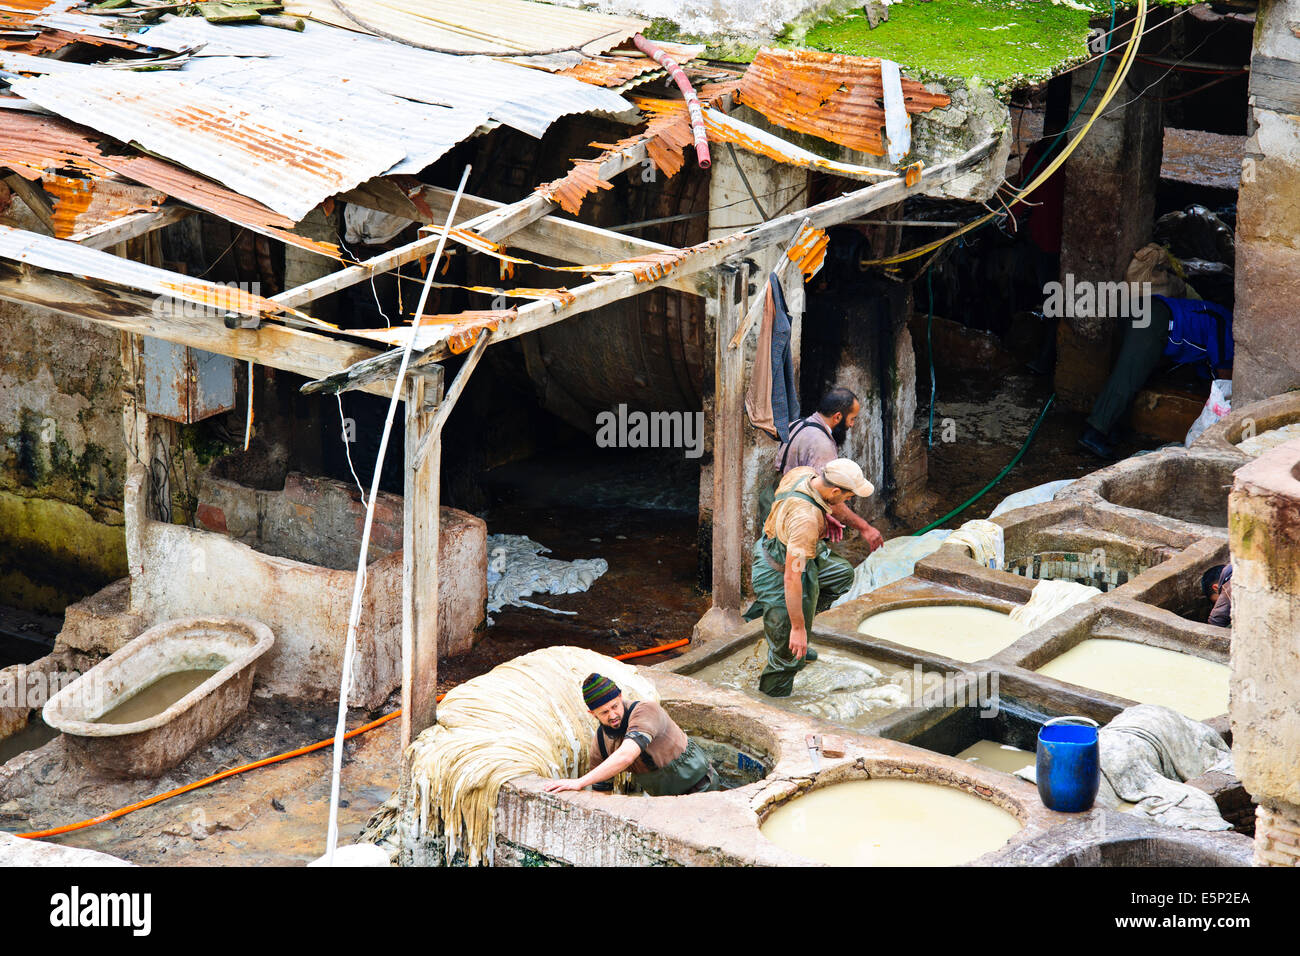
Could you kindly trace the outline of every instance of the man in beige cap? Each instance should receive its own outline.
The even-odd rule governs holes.
[[[792,468],[781,481],[753,554],[752,583],[756,601],[751,616],[762,613],[768,650],[766,665],[760,678],[759,689],[772,697],[790,696],[795,673],[817,656],[808,646],[807,628],[815,613],[825,609],[851,586],[854,571],[848,560],[833,553],[827,545],[828,515],[838,505],[858,496],[869,497],[875,490],[854,461],[841,458],[826,463],[820,470],[809,467]]]

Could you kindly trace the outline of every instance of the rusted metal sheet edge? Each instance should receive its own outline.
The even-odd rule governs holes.
[[[976,167],[997,143],[991,136],[960,156],[925,170],[912,186],[901,175],[710,242],[677,250],[675,260],[658,277],[642,283],[626,272],[604,277],[574,289],[575,302],[562,306],[549,302],[538,302],[520,308],[513,322],[501,325],[493,334],[494,344],[561,321],[569,317],[662,285],[673,277],[710,268],[780,242],[790,243],[807,222],[819,230],[900,200],[913,191],[945,183]],[[303,391],[344,390],[391,377],[400,362],[401,350],[393,350],[354,366],[339,375],[305,385]],[[412,359],[412,367],[439,361],[452,354],[445,341],[425,348]]]
[[[268,299],[234,287],[192,278],[120,257],[86,246],[0,224],[0,259],[53,272],[96,280],[159,296],[157,307],[164,309],[171,308],[174,300],[191,303],[219,314],[227,312],[257,318],[290,315],[304,322],[331,330],[335,327]]]

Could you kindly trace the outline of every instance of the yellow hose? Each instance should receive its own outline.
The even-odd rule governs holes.
[[[1088,133],[1127,76],[1135,57],[1138,45],[1144,29],[1147,12],[1147,0],[1137,0],[1138,9],[1134,22],[1134,28],[1118,70],[1104,93],[1098,105],[1076,137],[1072,139],[1055,159],[1045,168],[1006,205],[1021,201],[1046,181],[1071,154]],[[993,212],[975,220],[939,239],[906,252],[874,260],[863,260],[860,264],[864,266],[892,265],[920,257],[969,232],[993,219],[999,213]]]

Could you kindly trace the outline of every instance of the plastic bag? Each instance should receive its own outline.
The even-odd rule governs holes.
[[[1231,400],[1232,382],[1227,379],[1215,379],[1212,383],[1209,396],[1203,409],[1187,433],[1184,445],[1189,446],[1204,432],[1231,410]]]

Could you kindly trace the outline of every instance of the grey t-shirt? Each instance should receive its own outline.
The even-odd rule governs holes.
[[[774,461],[774,469],[780,469],[781,477],[797,467],[811,467],[819,472],[824,465],[838,457],[839,453],[834,441],[828,433],[828,428],[816,412],[801,421],[810,423],[802,427],[792,424],[788,455],[786,453],[787,445],[783,444],[778,448]],[[782,458],[785,454],[784,468],[782,470]]]

